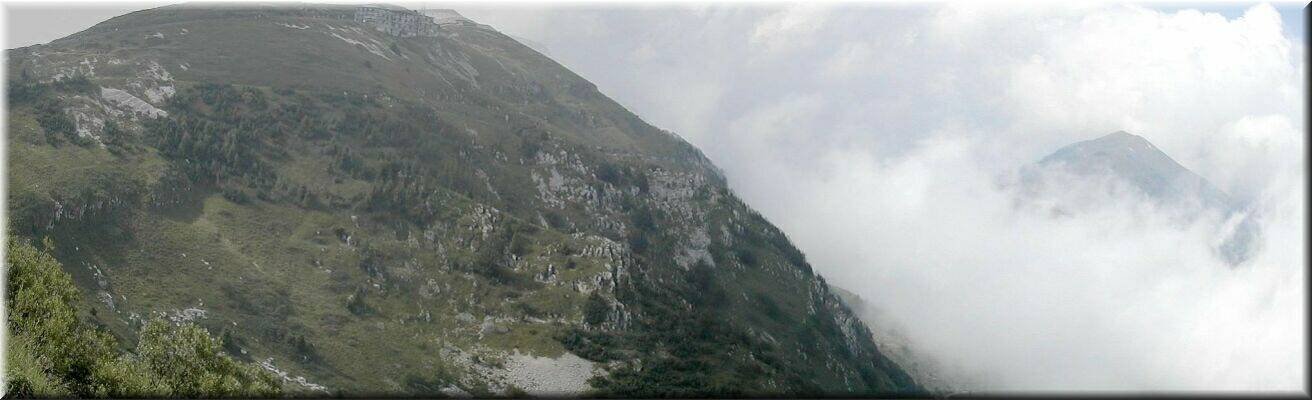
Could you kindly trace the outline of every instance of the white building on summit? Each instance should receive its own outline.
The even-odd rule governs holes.
[[[414,37],[418,36],[433,37],[438,35],[438,25],[433,18],[412,10],[382,6],[371,5],[358,7],[354,17],[355,21],[372,25],[378,30],[393,36],[404,37]]]

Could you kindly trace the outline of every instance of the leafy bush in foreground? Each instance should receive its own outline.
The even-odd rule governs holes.
[[[121,353],[114,337],[106,332],[88,327],[78,321],[74,305],[80,295],[69,276],[47,250],[38,249],[24,241],[9,239],[6,259],[9,344],[5,388],[6,397],[274,397],[282,394],[280,382],[270,374],[253,365],[240,363],[219,352],[223,346],[202,328],[192,324],[176,326],[162,320],[151,321],[141,330],[135,352]]]

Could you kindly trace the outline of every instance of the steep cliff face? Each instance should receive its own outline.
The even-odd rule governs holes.
[[[965,393],[969,389],[987,387],[985,377],[968,373],[927,351],[903,330],[906,330],[895,321],[883,310],[868,302],[859,295],[836,285],[830,288],[856,315],[870,326],[872,338],[882,353],[893,360],[913,378],[919,386],[936,397],[945,397]]]
[[[829,289],[784,234],[736,198],[709,160],[677,136],[648,125],[597,91],[594,85],[508,37],[449,11],[302,5],[216,8],[173,6],[131,13],[46,45],[10,50],[10,225],[20,235],[55,238],[59,257],[87,293],[88,317],[125,338],[153,315],[197,322],[225,338],[228,353],[261,363],[303,391],[360,394],[534,394],[691,395],[888,394],[919,391],[912,379],[877,350],[869,331]]]

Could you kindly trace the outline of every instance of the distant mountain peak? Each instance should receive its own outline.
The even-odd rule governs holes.
[[[1229,209],[1231,201],[1228,196],[1201,177],[1184,167],[1143,137],[1123,131],[1118,131],[1098,138],[1079,142],[1064,147],[1039,161],[1039,165],[1045,167],[1060,166],[1077,175],[1089,175],[1108,174],[1124,179],[1153,198],[1161,200],[1177,200],[1181,197],[1192,197],[1201,192],[1204,203],[1214,203]]]
[[[1040,160],[1033,168],[1028,168],[1023,172],[1028,190],[1069,195],[1078,183],[1060,175],[1049,176],[1046,172],[1061,171],[1079,177],[1110,176],[1118,179],[1159,204],[1183,212],[1190,220],[1201,212],[1214,211],[1227,218],[1245,210],[1245,204],[1235,200],[1207,180],[1180,164],[1143,137],[1120,130],[1103,136],[1067,145]],[[1257,234],[1257,228],[1251,216],[1246,214],[1242,222],[1221,247],[1223,257],[1232,264],[1238,264],[1249,257],[1253,241]],[[1063,210],[1074,205],[1064,203]]]
[[[1040,161],[1043,164],[1061,161],[1070,162],[1078,159],[1101,158],[1108,162],[1117,161],[1123,162],[1132,161],[1125,158],[1137,154],[1141,157],[1150,157],[1146,161],[1150,161],[1167,170],[1178,172],[1186,169],[1177,163],[1145,138],[1118,129],[1118,131],[1097,138],[1075,143],[1062,148]]]
[[[1120,130],[1090,141],[1096,143],[1108,146],[1122,146],[1129,150],[1141,150],[1147,148],[1157,150],[1146,138]]]

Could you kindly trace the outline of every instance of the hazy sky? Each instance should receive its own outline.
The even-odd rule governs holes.
[[[79,31],[112,17],[139,10],[177,2],[27,2],[6,2],[3,7],[7,12],[5,49],[44,43]],[[489,11],[523,9],[541,9],[543,5],[523,4],[506,4],[491,10],[463,2],[403,2],[394,3],[416,6],[440,7],[444,6],[458,8],[479,17],[482,23],[501,22],[501,13]],[[1184,9],[1194,9],[1211,12],[1216,12],[1228,17],[1237,17],[1245,8],[1239,3],[1200,3],[1196,4],[1175,2],[1159,4],[1148,3],[1144,6],[1165,11]],[[1304,14],[1299,12],[1303,5],[1297,2],[1274,3],[1280,13],[1286,27],[1286,34],[1296,38],[1306,37],[1303,22]],[[515,32],[521,28],[508,24],[496,23],[497,27],[506,32]],[[326,1],[330,3],[341,3],[341,1]],[[626,8],[635,8],[631,5]]]
[[[578,5],[555,7],[539,4],[491,6],[459,3],[450,6],[471,18],[530,41],[652,124],[673,131],[699,147],[724,170],[737,194],[786,231],[828,281],[858,293],[892,317],[925,353],[1002,389],[1305,389],[1305,190],[1304,41],[1302,6],[1254,4],[1141,6],[1118,4],[988,7],[957,5]],[[1260,253],[1246,266],[1230,269],[1211,252],[1228,221],[1205,219],[1181,226],[1134,198],[1106,198],[1089,213],[1059,220],[1014,207],[1014,195],[996,183],[1061,146],[1119,130],[1139,134],[1234,197],[1249,202],[1264,231]],[[9,6],[9,47],[48,41],[137,6],[91,11],[37,11]]]
[[[5,49],[45,43],[83,30],[107,19],[130,12],[158,6],[165,3],[124,2],[120,3],[39,3],[33,2],[4,4],[5,13]]]

